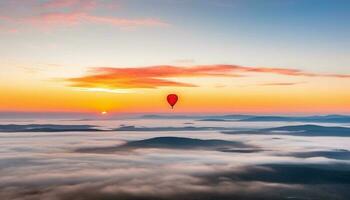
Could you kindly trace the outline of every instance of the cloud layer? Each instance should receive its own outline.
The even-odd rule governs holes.
[[[324,138],[320,137],[278,136],[268,134],[260,135],[223,135],[214,129],[210,131],[192,133],[191,139],[181,133],[155,130],[151,132],[136,132],[132,134],[128,132],[98,132],[50,133],[46,132],[34,133],[10,132],[0,134],[0,144],[2,148],[0,152],[0,199],[15,200],[76,200],[85,199],[166,200],[181,199],[188,200],[201,199],[205,200],[216,199],[228,200],[233,199],[251,200],[266,199],[274,200],[287,199],[335,199],[348,200],[350,179],[349,150],[349,139],[336,137]],[[259,147],[260,151],[245,152],[216,150],[216,146],[229,145],[229,147],[248,143]],[[153,119],[152,123],[169,126],[178,120],[163,120]],[[123,121],[118,123],[136,123],[143,127],[151,121],[141,119],[134,121]],[[108,148],[125,147],[129,147],[120,152],[106,151]],[[258,124],[240,123],[237,128],[248,127],[253,128]],[[102,151],[81,152],[76,149],[88,148]],[[99,125],[103,126],[104,122],[91,121],[95,126]],[[227,127],[227,122],[215,122]],[[335,145],[344,150],[334,150]],[[187,121],[197,124],[194,120],[187,119]],[[168,138],[158,138],[159,134]],[[76,124],[69,120],[68,124]]]
[[[230,65],[209,65],[187,66],[161,65],[157,66],[138,67],[130,68],[116,68],[106,67],[94,68],[89,74],[85,76],[67,79],[71,86],[75,87],[100,88],[154,88],[166,86],[189,87],[196,87],[197,85],[177,81],[169,80],[169,78],[198,77],[236,77],[245,76],[251,73],[274,74],[279,75],[292,76],[315,77],[346,78],[350,78],[350,75],[334,74],[322,74],[306,72],[298,69],[279,68],[257,67]],[[276,84],[267,84],[270,85],[292,85],[295,83],[278,83]]]

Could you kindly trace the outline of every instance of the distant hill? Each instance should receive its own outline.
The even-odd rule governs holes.
[[[239,147],[246,147],[246,146],[239,142],[228,141],[224,140],[205,140],[189,138],[177,137],[155,137],[157,138],[145,139],[147,140],[133,141],[129,142],[124,146],[131,147],[140,147],[144,148],[146,147],[155,148],[153,147],[162,148],[206,148]]]
[[[269,116],[247,115],[144,115],[140,118],[151,119],[191,119],[199,121],[209,121],[218,122],[235,121],[258,122],[274,122],[272,121],[279,122],[298,122],[333,123],[350,123],[350,116],[344,115],[331,115],[309,116]]]
[[[257,181],[277,183],[294,184],[312,185],[319,184],[345,184],[348,186],[350,183],[350,164],[328,164],[306,164],[279,163],[277,164],[264,164],[248,168],[242,172],[233,172],[223,173],[219,174],[224,177],[228,177],[234,180]]]
[[[350,137],[350,128],[344,127],[330,127],[314,125],[310,125],[306,124],[308,125],[287,126],[277,127],[274,128],[260,129],[248,131],[240,131],[224,132],[222,133],[231,134],[255,134],[274,135],[284,135],[305,136],[333,136],[346,137]]]
[[[139,118],[150,119],[194,119],[198,118],[198,116],[184,115],[143,115]]]
[[[5,125],[0,125],[0,132],[61,132],[82,131],[103,131],[99,129],[98,130],[95,126],[87,125],[64,125],[44,124],[33,124],[23,125],[11,124],[7,124]]]
[[[297,133],[299,133],[303,135],[307,134],[308,135],[316,135],[320,136],[327,135],[325,136],[331,135],[335,135],[340,136],[338,135],[344,136],[342,135],[349,136],[350,136],[350,128],[342,127],[330,127],[314,125],[300,125],[296,126],[286,126],[274,128],[264,129],[262,130],[271,131],[287,131]]]
[[[233,120],[222,119],[216,118],[218,119],[213,118],[215,119],[211,118],[207,118],[209,119],[200,119],[197,121],[211,121],[216,122],[214,121],[220,122],[231,121]]]
[[[113,130],[118,131],[158,131],[197,131],[216,130],[231,130],[233,129],[222,127],[197,127],[193,126],[175,127],[145,127],[127,126],[122,126]]]
[[[255,121],[253,122],[260,121],[274,121],[293,122],[310,122],[329,123],[350,123],[350,116],[344,115],[327,115],[323,116],[300,116],[296,117],[290,116],[256,116],[248,118],[242,119],[239,121]]]
[[[300,152],[290,153],[283,156],[291,156],[299,158],[305,158],[318,157],[322,157],[334,159],[341,160],[350,160],[350,151],[343,149],[337,149],[339,150],[325,151],[318,151],[304,152]]]
[[[140,117],[142,118],[149,119],[194,119],[201,120],[205,119],[220,120],[220,119],[225,120],[223,119],[238,120],[253,117],[255,116],[251,115],[144,115]]]
[[[219,140],[206,140],[189,138],[179,137],[157,137],[148,139],[136,141],[131,141],[119,146],[90,148],[78,149],[77,151],[81,152],[96,153],[104,153],[120,151],[126,151],[135,149],[146,148],[154,148],[177,149],[181,149],[192,150],[190,149],[213,150],[227,152],[234,152],[236,151],[242,153],[246,153],[255,152],[252,150],[259,151],[251,146],[244,144],[240,142],[233,141]]]

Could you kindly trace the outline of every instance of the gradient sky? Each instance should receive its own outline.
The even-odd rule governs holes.
[[[0,5],[0,88],[0,111],[25,111],[102,112],[238,112],[261,113],[350,113],[350,22],[350,2],[346,0],[243,0],[114,0],[1,0]],[[170,110],[165,100],[167,93],[178,93],[180,99],[174,110]]]

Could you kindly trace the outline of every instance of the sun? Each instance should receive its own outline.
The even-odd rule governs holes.
[[[101,115],[105,115],[108,114],[107,111],[103,111],[102,110]]]

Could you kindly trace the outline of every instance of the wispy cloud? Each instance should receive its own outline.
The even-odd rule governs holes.
[[[194,64],[195,62],[195,60],[193,59],[177,59],[172,61],[174,62],[172,63],[180,64],[178,65],[189,64]]]
[[[125,89],[114,89],[98,88],[79,88],[76,90],[80,91],[91,92],[101,92],[114,93],[119,94],[134,93],[134,91]]]
[[[262,83],[257,85],[264,86],[291,86],[301,84],[306,82],[275,82],[273,83]]]
[[[75,26],[92,24],[97,25],[109,25],[124,28],[164,26],[169,26],[169,24],[159,19],[150,17],[140,18],[119,17],[108,15],[97,15],[92,13],[98,8],[108,8],[112,6],[104,2],[93,0],[53,0],[42,3],[34,0],[27,9],[33,11],[29,15],[23,16],[12,15],[10,13],[0,16],[0,22],[6,23],[6,27],[0,29],[0,31],[4,32],[8,30],[14,30],[19,31],[15,27],[27,25],[42,29],[51,29],[66,26]],[[15,2],[10,5],[15,8],[13,4],[19,4],[22,2]],[[114,3],[113,5],[114,9],[116,7]]]
[[[167,26],[168,24],[160,20],[156,19],[148,18],[132,19],[122,18],[107,16],[99,16],[91,15],[87,13],[83,12],[72,12],[68,13],[56,12],[46,13],[26,19],[25,21],[32,24],[45,28],[68,25],[73,26],[71,25],[92,24],[102,24],[115,26],[126,27],[152,26]]]
[[[43,8],[52,9],[68,8],[75,7],[79,7],[79,9],[83,9],[83,10],[96,8],[97,4],[97,1],[95,0],[53,0],[42,3],[41,5]]]
[[[292,76],[317,77],[348,78],[350,77],[350,75],[330,74],[321,74],[306,72],[296,69],[259,67],[255,67],[232,65],[210,65],[188,66],[159,65],[159,66],[138,67],[132,68],[116,68],[106,67],[94,68],[88,75],[74,78],[66,79],[70,84],[70,86],[76,87],[97,88],[155,88],[167,86],[188,87],[196,87],[197,85],[170,80],[168,78],[189,77],[237,77],[244,76],[250,73],[266,73],[279,75]],[[299,84],[286,82],[284,83],[267,83],[263,85],[288,85]]]
[[[15,28],[5,27],[0,26],[0,32],[7,33],[18,33],[18,29]]]
[[[232,70],[230,66],[203,66],[189,67],[171,66],[163,65],[161,66],[154,66],[134,68],[110,68],[106,67],[98,68],[93,69],[91,75],[80,77],[67,79],[68,82],[70,82],[71,86],[78,87],[82,87],[127,88],[155,88],[165,86],[190,87],[195,87],[196,85],[188,83],[185,83],[169,80],[166,78],[185,77],[216,76],[227,76],[227,72],[230,72]],[[228,76],[234,76],[233,74]]]

